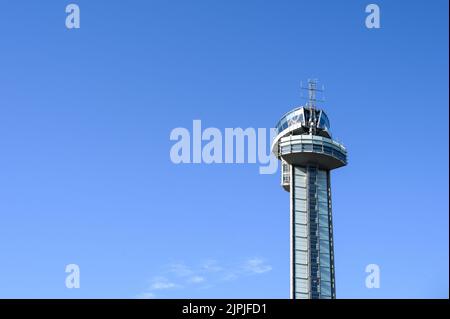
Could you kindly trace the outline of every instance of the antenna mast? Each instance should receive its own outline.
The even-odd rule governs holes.
[[[316,114],[316,102],[318,101],[316,97],[316,92],[323,92],[324,90],[323,85],[321,89],[317,89],[317,80],[315,79],[308,79],[308,87],[303,87],[301,83],[301,88],[305,90],[308,90],[308,96],[309,98],[307,103],[307,107],[308,107],[310,112],[309,127],[309,133],[311,134],[315,134],[317,125]]]

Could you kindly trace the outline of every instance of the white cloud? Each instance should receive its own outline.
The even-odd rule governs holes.
[[[224,265],[219,264],[216,260],[212,259],[207,260],[197,267],[191,267],[182,262],[169,264],[164,272],[162,272],[165,276],[154,277],[148,289],[138,296],[138,298],[155,298],[154,291],[168,290],[176,288],[205,289],[213,287],[218,284],[227,281],[237,280],[241,277],[246,276],[263,274],[272,270],[272,266],[267,263],[261,258],[253,257],[255,258],[249,258],[240,263]],[[178,284],[176,280],[182,280],[183,285]]]
[[[210,260],[205,261],[202,266],[202,269],[208,272],[218,272],[224,269],[219,265],[217,261],[212,259],[208,259]]]
[[[168,270],[169,273],[172,273],[178,276],[182,277],[189,276],[193,274],[193,272],[188,266],[183,263],[174,263],[169,265]]]
[[[164,277],[155,277],[150,287],[151,290],[158,290],[169,289],[173,288],[178,287],[178,285],[170,281]]]
[[[188,281],[190,283],[201,283],[205,281],[205,278],[201,276],[196,275],[191,277],[190,277]]]
[[[154,293],[150,292],[145,292],[143,293],[142,293],[136,296],[136,299],[152,299],[156,297],[156,295]]]
[[[249,258],[244,264],[243,268],[247,271],[251,273],[257,274],[261,274],[269,271],[272,270],[272,266],[269,265],[265,263],[263,259],[257,258]]]
[[[239,277],[238,274],[234,273],[227,273],[222,276],[222,280],[226,281],[230,281],[235,280]]]

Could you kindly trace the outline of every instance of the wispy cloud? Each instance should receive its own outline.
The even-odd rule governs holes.
[[[218,272],[223,270],[223,269],[216,260],[212,259],[207,259],[202,265],[202,269],[207,272]]]
[[[182,263],[173,263],[168,265],[168,272],[176,275],[181,277],[190,276],[194,273],[186,264]]]
[[[197,275],[190,277],[188,280],[189,283],[203,283],[205,280],[205,278],[201,276]]]
[[[163,291],[178,288],[207,289],[214,287],[215,285],[229,281],[237,280],[242,277],[253,275],[262,275],[272,270],[272,266],[263,259],[258,257],[252,257],[237,263],[229,264],[220,264],[216,259],[208,259],[196,266],[189,266],[182,262],[172,263],[166,266],[166,270],[161,273],[165,276],[154,277],[148,289],[141,294],[136,298],[156,298],[155,291]]]
[[[153,280],[151,286],[150,284],[150,289],[153,290],[161,290],[174,288],[180,286],[168,280],[167,278],[163,277],[155,277]]]
[[[221,274],[221,281],[230,281],[237,280],[243,276],[254,275],[259,275],[268,272],[272,270],[272,266],[266,263],[264,259],[254,257],[247,259],[241,263],[234,267],[224,268]]]
[[[272,265],[271,267],[268,263],[267,265],[264,260],[259,258],[250,258],[244,263],[243,268],[250,273],[259,274],[265,273],[271,270],[272,270]]]
[[[156,298],[156,294],[155,291],[162,291],[171,289],[176,288],[181,288],[182,286],[171,281],[167,278],[162,276],[157,276],[152,279],[150,284],[146,290],[134,297],[137,299],[151,299]]]
[[[136,299],[152,299],[156,297],[156,295],[154,293],[150,292],[144,292],[136,296]]]
[[[239,278],[239,275],[237,273],[231,272],[226,272],[228,273],[224,273],[221,277],[221,280],[226,281],[230,281],[235,280]]]

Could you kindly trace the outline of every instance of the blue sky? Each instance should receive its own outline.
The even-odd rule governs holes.
[[[381,30],[365,28],[365,1],[91,1],[75,1],[81,8],[81,29],[65,29],[65,1],[53,1],[1,1],[0,30],[0,297],[51,298],[132,298],[137,297],[172,298],[222,297],[235,298],[289,298],[289,198],[279,185],[279,174],[259,175],[258,164],[173,164],[170,160],[170,131],[177,127],[191,128],[193,119],[200,119],[204,127],[272,128],[284,113],[301,103],[299,82],[316,77],[326,86],[326,108],[334,137],[343,142],[349,151],[349,166],[332,172],[337,298],[448,298],[448,259],[448,1],[376,1],[381,9]],[[374,263],[381,267],[381,288],[365,288],[365,266]],[[81,289],[65,288],[66,264],[79,264]]]

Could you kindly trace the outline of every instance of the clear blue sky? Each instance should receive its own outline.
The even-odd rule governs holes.
[[[65,29],[65,7],[70,1],[1,1],[0,16],[0,297],[116,298],[231,297],[289,298],[289,198],[279,185],[280,175],[258,175],[258,164],[222,165],[174,165],[170,160],[170,131],[176,127],[191,127],[194,118],[211,127],[272,127],[285,112],[302,103],[299,87],[302,80],[317,78],[326,86],[326,107],[334,136],[345,144],[349,152],[349,165],[332,173],[337,298],[389,298],[448,297],[449,286],[448,169],[448,1],[375,1],[381,7],[381,30],[368,30],[365,26],[365,7],[370,1],[75,1],[81,8],[81,29]],[[81,289],[65,288],[65,264],[77,263],[81,269]],[[381,288],[365,288],[365,265],[373,263],[381,266]]]

